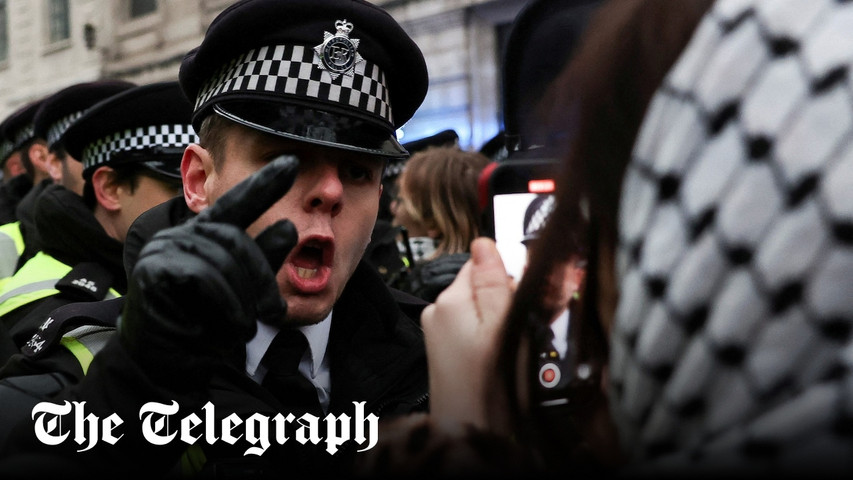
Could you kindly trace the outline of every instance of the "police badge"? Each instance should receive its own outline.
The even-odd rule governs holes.
[[[314,62],[319,68],[328,72],[333,80],[341,74],[352,76],[356,64],[364,60],[357,51],[359,39],[349,38],[349,34],[353,29],[353,25],[344,19],[335,22],[337,31],[334,35],[328,32],[324,32],[324,39],[322,43],[314,47],[316,55]]]

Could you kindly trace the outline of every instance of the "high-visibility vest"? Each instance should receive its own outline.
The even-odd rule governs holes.
[[[28,261],[11,277],[4,282],[0,288],[0,317],[24,305],[60,293],[54,286],[73,269],[44,252],[39,252]],[[121,295],[111,287],[104,298],[114,298]]]
[[[103,348],[116,329],[115,327],[111,327],[96,325],[83,325],[65,334],[60,341],[60,344],[70,351],[75,358],[79,361],[84,375],[87,374],[89,366],[95,354]]]
[[[7,279],[10,278],[15,272],[19,258],[24,250],[25,244],[20,228],[20,222],[16,221],[8,224],[0,225],[0,289]]]

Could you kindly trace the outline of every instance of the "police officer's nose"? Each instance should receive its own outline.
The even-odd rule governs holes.
[[[310,210],[319,210],[323,212],[329,212],[334,216],[338,214],[342,207],[343,187],[337,166],[333,164],[326,164],[328,165],[319,166],[310,180],[312,183],[307,200],[306,209]]]

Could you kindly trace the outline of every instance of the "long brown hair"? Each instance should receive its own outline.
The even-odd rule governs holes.
[[[642,120],[651,97],[691,37],[697,24],[714,0],[610,0],[602,5],[592,17],[576,53],[547,91],[540,106],[541,116],[549,127],[551,145],[556,145],[561,153],[563,166],[557,189],[557,205],[538,245],[531,253],[531,260],[511,305],[498,364],[501,386],[506,390],[512,428],[537,449],[551,468],[576,468],[578,458],[585,458],[591,429],[602,429],[591,418],[607,413],[606,399],[600,387],[600,375],[607,362],[608,346],[607,334],[617,299],[614,265],[614,256],[617,240],[617,212],[622,179]],[[550,312],[543,311],[539,293],[543,291],[552,266],[580,251],[587,252],[588,266],[586,283],[582,287],[579,316],[573,317],[575,365],[585,364],[594,373],[587,381],[587,392],[592,394],[585,405],[577,405],[565,425],[577,432],[561,431],[549,416],[524,406],[522,398],[534,398],[534,383],[530,378],[520,390],[517,375],[521,345],[529,340],[532,328],[550,318]],[[618,457],[593,454],[593,463],[605,463]]]
[[[450,147],[429,147],[412,155],[407,161],[400,178],[400,191],[405,192],[410,205],[409,214],[428,228],[438,230],[440,237],[433,257],[446,254],[469,252],[470,244],[479,234],[478,178],[481,171],[490,161],[488,157],[477,152],[464,151],[454,146]]]

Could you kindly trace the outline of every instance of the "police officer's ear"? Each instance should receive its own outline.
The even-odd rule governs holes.
[[[121,210],[120,196],[118,191],[123,185],[117,181],[117,177],[116,173],[111,167],[101,166],[94,171],[89,181],[92,185],[94,194],[98,204],[104,209],[110,212]]]
[[[204,148],[197,144],[190,144],[185,150],[182,158],[181,167],[181,173],[183,180],[183,192],[186,203],[193,212],[198,213],[211,204],[207,191],[204,189],[208,176],[214,171],[213,159],[209,152]]]
[[[42,172],[47,173],[49,172],[48,167],[48,149],[45,143],[41,141],[34,141],[28,150],[28,155],[35,169]]]
[[[19,152],[14,152],[7,160],[5,165],[3,169],[9,173],[9,179],[26,173],[26,169],[23,164],[23,161]]]

